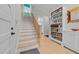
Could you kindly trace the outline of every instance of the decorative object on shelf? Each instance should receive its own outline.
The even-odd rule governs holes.
[[[67,23],[70,23],[79,22],[79,7],[77,7],[67,10]]]

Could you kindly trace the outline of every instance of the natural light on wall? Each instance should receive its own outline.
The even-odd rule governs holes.
[[[30,4],[24,4],[23,7],[23,12],[25,16],[29,16],[31,12]]]

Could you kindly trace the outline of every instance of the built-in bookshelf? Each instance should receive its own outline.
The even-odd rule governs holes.
[[[57,40],[62,41],[62,7],[59,8],[55,10],[56,11],[51,12],[51,18],[52,22],[50,28],[51,26],[51,37],[56,39]]]

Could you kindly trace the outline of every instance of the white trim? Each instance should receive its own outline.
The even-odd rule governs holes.
[[[58,40],[51,37],[50,39],[55,41],[61,44],[62,42]]]

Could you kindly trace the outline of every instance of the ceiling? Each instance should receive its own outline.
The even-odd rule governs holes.
[[[31,4],[32,10],[33,13],[37,16],[49,16],[51,12],[62,6],[62,4]]]

